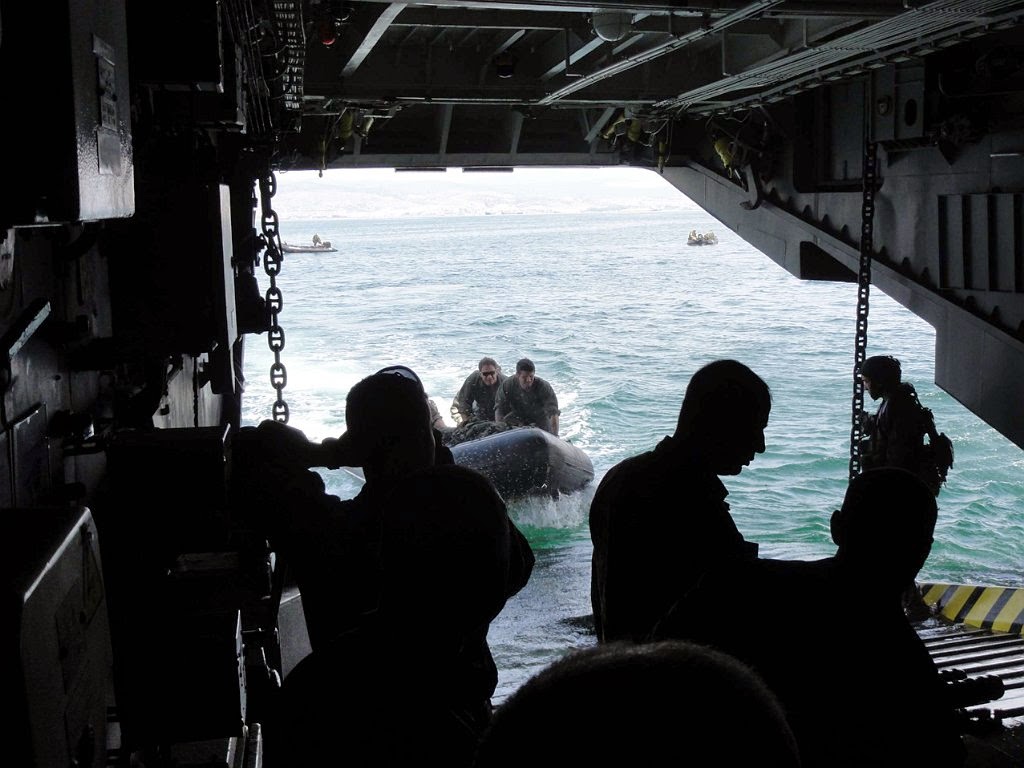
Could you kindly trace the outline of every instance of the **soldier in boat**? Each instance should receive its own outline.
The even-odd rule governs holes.
[[[503,382],[497,393],[495,411],[496,420],[515,426],[536,426],[558,437],[560,412],[556,394],[548,382],[536,376],[534,363],[529,358],[522,358],[516,363],[516,376]]]
[[[498,390],[506,378],[497,362],[492,357],[486,356],[478,362],[478,368],[467,377],[452,402],[451,413],[457,425],[461,425],[476,420],[495,421],[495,403]]]

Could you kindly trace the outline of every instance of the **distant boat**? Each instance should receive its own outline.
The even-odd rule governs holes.
[[[702,234],[692,230],[689,236],[688,235],[687,245],[694,246],[715,245],[719,242],[716,234],[710,231]]]
[[[284,253],[309,253],[332,252],[337,252],[336,248],[332,247],[331,241],[324,241],[320,243],[316,243],[300,245],[283,242],[281,248]]]

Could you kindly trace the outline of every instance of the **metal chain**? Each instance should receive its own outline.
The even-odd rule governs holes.
[[[866,140],[863,161],[863,185],[862,218],[858,280],[858,295],[856,327],[850,447],[849,477],[851,481],[862,471],[860,448],[864,435],[862,421],[864,406],[864,388],[858,372],[866,357],[870,283],[871,279],[871,262],[873,246],[873,231],[874,197],[876,186],[876,168],[877,144]]]
[[[199,359],[198,355],[192,354],[192,363],[193,375],[192,379],[193,397],[193,424],[195,428],[199,428],[199,392],[200,388],[199,379]]]
[[[274,362],[270,369],[270,382],[278,394],[272,410],[272,416],[275,421],[287,424],[289,418],[288,406],[283,397],[283,391],[287,383],[287,371],[281,360],[281,353],[285,345],[285,334],[277,319],[283,307],[283,296],[276,282],[276,276],[280,273],[283,257],[280,238],[278,214],[271,208],[271,200],[276,192],[276,178],[271,171],[265,176],[259,179],[262,211],[262,230],[266,244],[266,251],[264,257],[264,269],[269,278],[269,286],[265,294],[266,305],[270,318],[268,333],[268,345],[274,356]]]

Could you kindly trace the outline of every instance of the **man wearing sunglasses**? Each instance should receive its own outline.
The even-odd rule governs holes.
[[[469,375],[453,400],[451,412],[456,424],[461,425],[476,421],[494,421],[496,394],[505,377],[496,361],[490,357],[483,357],[478,364],[478,369]]]

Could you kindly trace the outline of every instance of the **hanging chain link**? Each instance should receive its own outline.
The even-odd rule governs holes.
[[[201,387],[199,379],[199,373],[200,367],[198,355],[192,354],[192,363],[193,375],[192,379],[193,399],[193,424],[195,428],[199,427],[200,420],[199,415],[199,392]]]
[[[858,300],[857,307],[851,426],[849,476],[851,481],[862,471],[860,449],[864,434],[862,416],[864,409],[864,387],[858,373],[866,357],[870,283],[873,240],[874,197],[876,186],[876,168],[877,146],[874,142],[865,141],[863,164],[863,186],[862,219],[858,281]]]
[[[268,345],[274,356],[274,362],[270,369],[270,381],[277,395],[272,411],[272,416],[275,421],[287,424],[289,418],[288,406],[283,397],[283,391],[287,383],[287,371],[281,360],[281,353],[285,345],[285,335],[278,319],[283,306],[283,296],[275,280],[280,273],[283,257],[279,228],[279,219],[277,213],[271,208],[271,200],[276,192],[276,178],[271,171],[265,176],[259,179],[262,211],[262,230],[266,244],[266,250],[264,256],[264,269],[269,278],[269,286],[265,292],[266,305],[270,320],[268,331]]]

